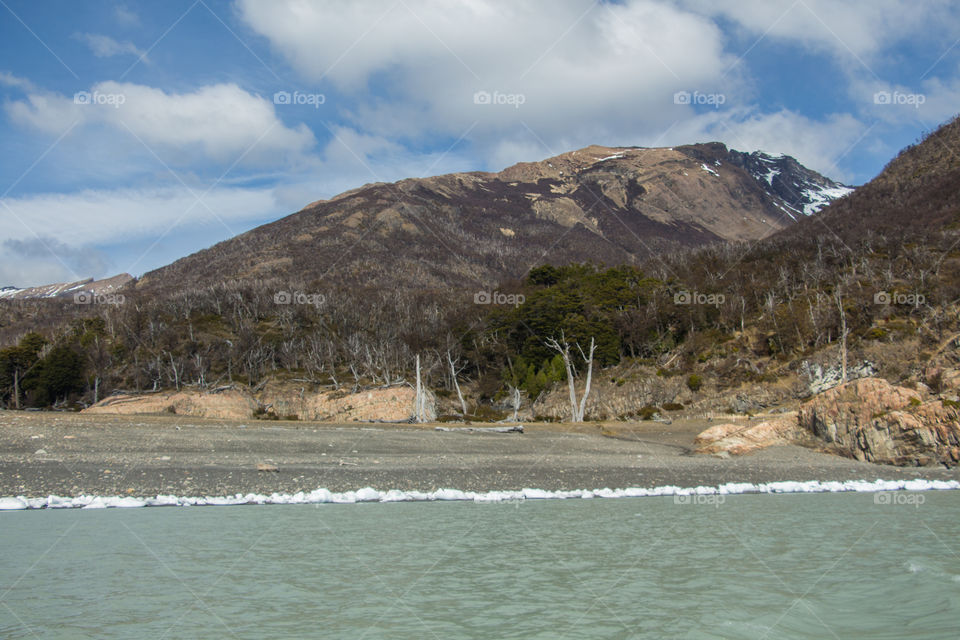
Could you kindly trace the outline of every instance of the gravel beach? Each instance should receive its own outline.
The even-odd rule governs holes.
[[[749,455],[727,459],[692,454],[693,438],[711,424],[702,420],[679,420],[669,425],[654,422],[571,425],[559,424],[525,425],[525,434],[434,430],[436,425],[337,424],[275,421],[224,421],[172,416],[110,416],[67,413],[0,411],[0,496],[75,496],[85,494],[149,497],[164,494],[196,496],[308,491],[323,487],[337,492],[367,487],[427,491],[444,488],[479,491],[536,488],[549,490],[639,487],[716,485],[728,482],[903,479],[960,480],[960,470],[941,468],[902,468],[857,462],[796,446],[773,447]]]

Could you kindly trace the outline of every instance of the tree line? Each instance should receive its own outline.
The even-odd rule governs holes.
[[[929,231],[922,240],[866,232],[855,243],[828,236],[779,237],[753,244],[725,244],[655,256],[640,266],[540,265],[519,281],[501,283],[502,291],[522,295],[522,304],[476,304],[475,291],[362,288],[279,281],[228,282],[215,287],[146,295],[132,289],[120,305],[76,305],[67,300],[0,301],[0,404],[6,408],[82,406],[116,391],[138,392],[187,388],[210,389],[234,383],[256,388],[277,377],[348,391],[412,381],[418,357],[423,385],[463,398],[462,388],[469,386],[470,397],[459,402],[465,411],[521,395],[529,402],[572,376],[586,377],[588,362],[601,369],[629,361],[650,364],[672,374],[716,374],[726,385],[763,377],[752,363],[755,358],[792,359],[835,345],[898,340],[913,335],[932,342],[957,329],[957,303],[960,296],[960,258],[956,231]],[[280,291],[292,293],[289,300],[277,300]]]

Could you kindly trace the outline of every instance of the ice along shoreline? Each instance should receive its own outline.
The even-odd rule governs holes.
[[[304,504],[338,504],[451,501],[487,503],[567,499],[622,498],[759,494],[824,493],[858,492],[865,493],[905,491],[960,490],[960,480],[878,480],[873,481],[859,480],[837,481],[780,481],[765,483],[727,483],[715,486],[680,487],[671,485],[649,488],[589,489],[552,491],[530,488],[514,491],[497,491],[481,492],[441,489],[430,492],[391,490],[381,491],[367,486],[356,491],[334,492],[321,488],[309,492],[261,494],[252,493],[227,496],[187,497],[164,495],[148,498],[125,496],[105,496],[83,495],[72,497],[49,496],[44,498],[0,497],[0,511],[76,508],[86,509],[191,506],[214,506]]]

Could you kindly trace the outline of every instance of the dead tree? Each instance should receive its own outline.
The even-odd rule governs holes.
[[[838,288],[836,295],[836,302],[839,310],[841,323],[840,350],[841,384],[847,383],[847,342],[848,332],[845,309],[844,310],[842,294]]]
[[[446,355],[450,370],[451,379],[462,409],[462,415],[467,415],[467,407],[457,379],[458,373],[455,362],[452,357],[449,349],[448,348]]]
[[[575,373],[569,346],[562,331],[560,341],[553,338],[547,339],[545,343],[547,347],[557,351],[561,356],[566,370],[571,408],[571,422],[578,423],[583,422],[587,400],[591,387],[593,358],[595,349],[595,342],[592,336],[588,355],[584,353],[578,343],[577,348],[587,365],[587,372],[584,392],[578,404],[575,386]]]
[[[518,422],[518,413],[522,403],[522,398],[520,389],[512,385],[508,384],[507,386],[511,396],[513,409],[513,415],[511,420],[514,422]]]
[[[424,412],[425,414],[425,396],[422,383],[420,355],[416,354],[416,369],[415,403],[414,414],[414,422],[421,423],[425,421]]]

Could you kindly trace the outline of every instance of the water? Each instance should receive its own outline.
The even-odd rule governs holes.
[[[545,501],[500,504],[426,503],[213,507],[80,511],[48,510],[0,514],[0,637],[7,638],[529,638],[957,638],[960,632],[960,491],[887,494],[887,500],[869,494],[765,495],[708,496],[696,501],[669,498]]]

